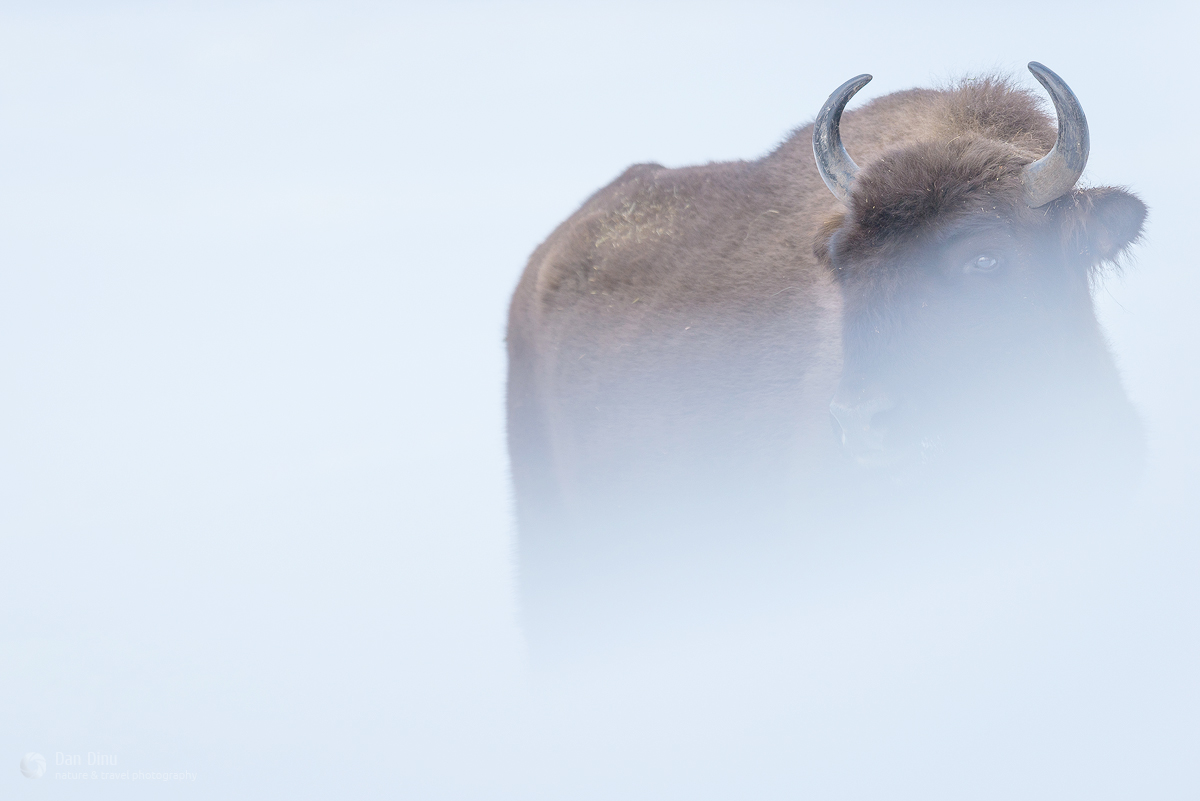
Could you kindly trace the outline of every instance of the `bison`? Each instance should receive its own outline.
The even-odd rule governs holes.
[[[768,508],[789,532],[889,497],[936,492],[1013,499],[1030,492],[1091,497],[1132,481],[1143,439],[1092,304],[1095,282],[1140,236],[1147,209],[1123,188],[1075,186],[1087,161],[1090,135],[1081,105],[1063,79],[1035,61],[1028,68],[1052,98],[1058,126],[1033,95],[1000,76],[973,77],[948,88],[899,91],[842,114],[848,102],[872,77],[861,75],[837,88],[815,119],[760,160],[673,169],[637,164],[591,197],[533,253],[512,298],[508,329],[508,432],[526,604],[548,587],[591,581],[603,565],[636,562],[654,542],[672,554],[698,530],[733,532]]]

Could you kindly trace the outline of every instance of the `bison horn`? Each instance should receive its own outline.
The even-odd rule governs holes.
[[[1049,153],[1026,167],[1022,175],[1024,199],[1029,206],[1037,208],[1062,196],[1071,190],[1083,172],[1089,155],[1090,143],[1087,121],[1080,103],[1070,88],[1057,74],[1038,62],[1030,62],[1027,67],[1052,97],[1058,120],[1057,141]]]
[[[850,186],[859,169],[842,144],[840,133],[840,120],[842,112],[849,101],[860,89],[872,80],[872,75],[863,74],[847,81],[832,93],[821,109],[814,124],[813,139],[813,150],[818,170],[827,187],[841,202],[848,205]]]

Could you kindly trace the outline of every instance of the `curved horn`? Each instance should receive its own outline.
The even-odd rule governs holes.
[[[1089,155],[1090,141],[1088,126],[1082,107],[1071,89],[1057,74],[1038,62],[1030,62],[1027,67],[1052,97],[1058,120],[1057,140],[1050,153],[1025,167],[1022,176],[1025,203],[1032,207],[1037,208],[1062,196],[1071,190],[1083,172]]]
[[[860,89],[872,80],[872,75],[864,74],[848,80],[832,93],[821,109],[814,123],[813,140],[813,150],[820,175],[831,192],[844,204],[849,204],[849,188],[859,169],[842,144],[840,133],[840,120],[842,112],[849,101]]]

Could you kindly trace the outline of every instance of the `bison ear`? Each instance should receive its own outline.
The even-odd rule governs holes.
[[[842,225],[845,219],[845,214],[837,213],[824,221],[819,228],[813,243],[813,252],[820,264],[827,267],[831,266],[830,249],[830,243],[833,236]]]
[[[1103,263],[1117,261],[1125,250],[1140,239],[1147,210],[1141,200],[1126,190],[1110,187],[1095,187],[1070,193],[1058,201],[1058,212],[1063,223],[1064,246],[1068,257],[1078,261],[1084,268],[1093,268]]]

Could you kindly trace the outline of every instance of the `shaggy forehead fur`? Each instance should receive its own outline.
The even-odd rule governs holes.
[[[1051,149],[1056,138],[1056,126],[1037,97],[1001,79],[989,77],[967,81],[951,89],[925,93],[921,117],[937,121],[918,142],[890,149],[863,167],[853,185],[850,214],[840,244],[851,252],[862,247],[872,247],[982,212],[985,218],[1013,220],[1032,216],[1021,200],[1021,174],[1025,166]]]
[[[853,217],[860,226],[871,229],[885,227],[897,230],[913,227],[963,210],[1007,201],[1015,193],[1019,195],[1021,187],[1021,171],[1027,162],[1018,154],[1001,144],[971,136],[964,136],[952,142],[924,143],[889,153],[863,170],[856,183],[852,196]]]

